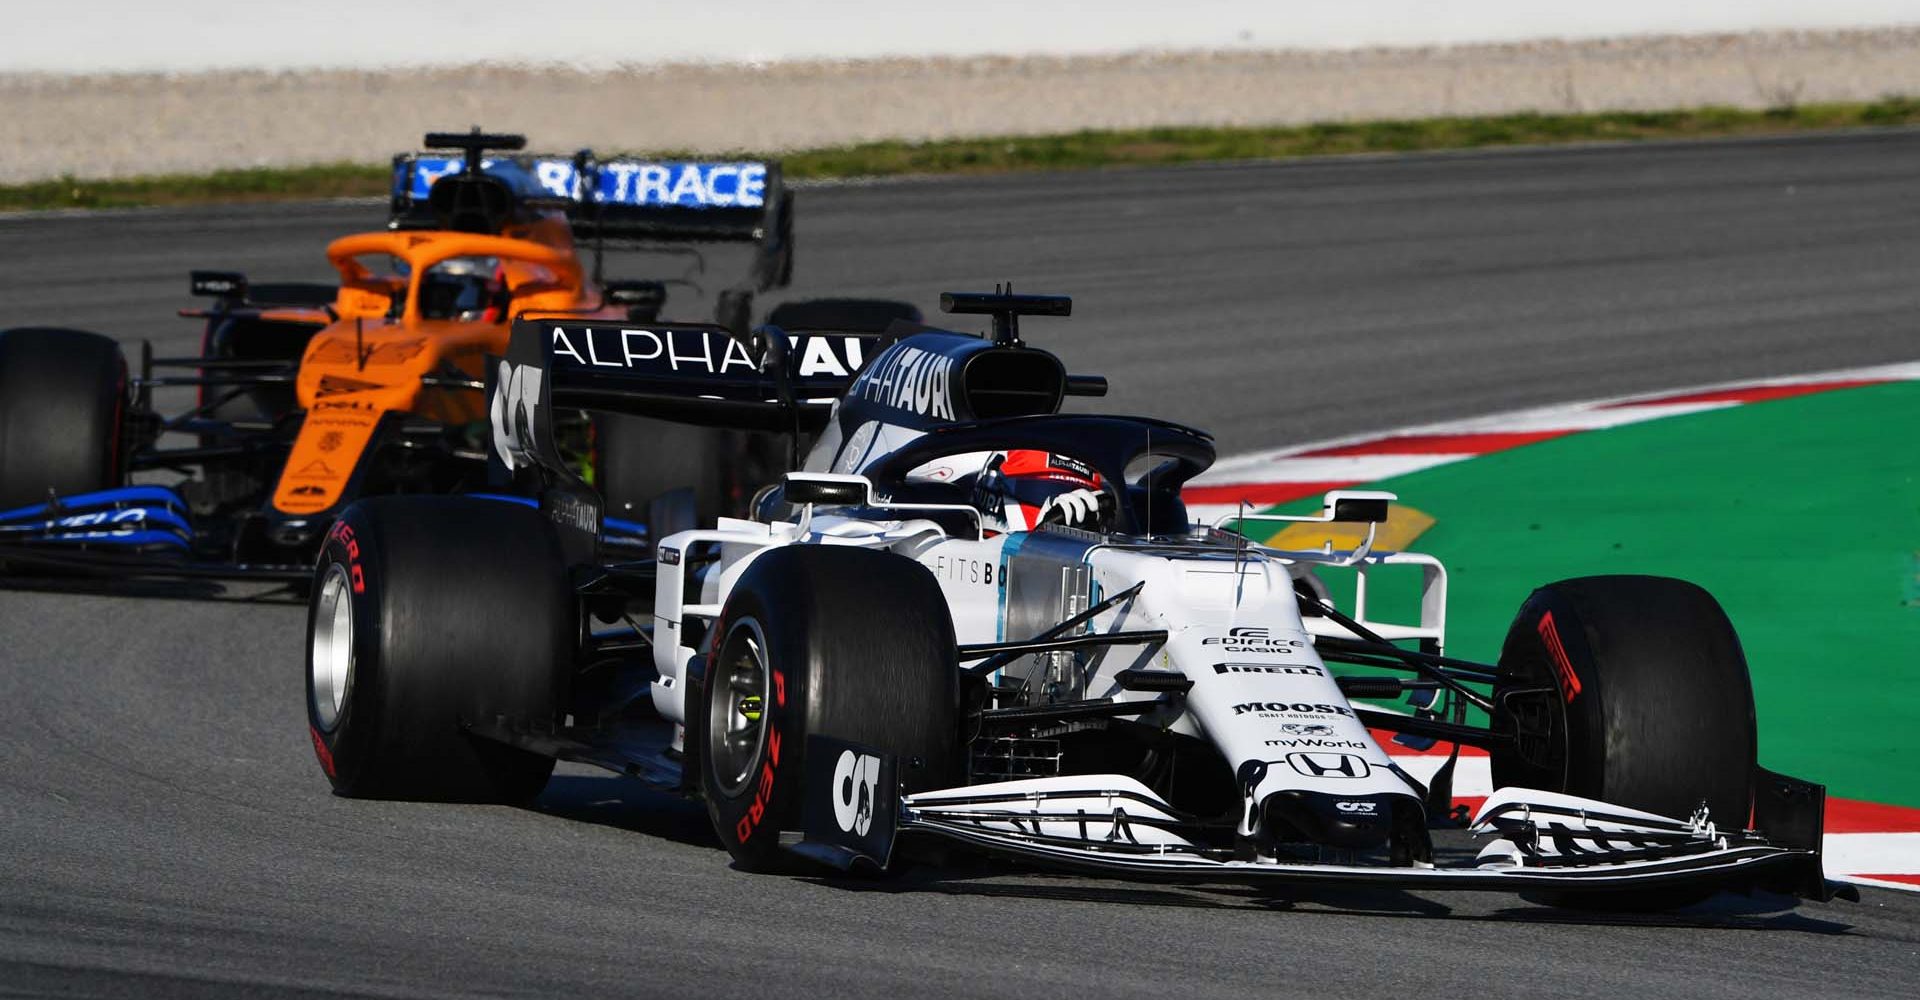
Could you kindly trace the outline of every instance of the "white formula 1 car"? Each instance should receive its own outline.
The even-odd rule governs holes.
[[[760,870],[803,864],[887,869],[956,845],[1041,865],[1146,879],[1511,890],[1559,902],[1660,908],[1731,888],[1829,896],[1819,857],[1823,788],[1758,768],[1752,695],[1740,644],[1719,605],[1695,585],[1654,577],[1591,577],[1546,585],[1525,601],[1494,664],[1445,655],[1446,571],[1431,557],[1371,548],[1391,495],[1331,492],[1317,521],[1349,524],[1358,546],[1283,552],[1218,527],[1189,525],[1179,489],[1214,459],[1208,436],[1161,420],[1059,413],[1065,395],[1103,395],[1104,379],[1077,375],[1019,337],[1019,316],[1069,314],[1067,298],[986,293],[943,296],[946,311],[993,316],[987,337],[901,324],[881,338],[828,339],[764,328],[745,342],[708,327],[629,329],[570,319],[522,322],[490,382],[497,473],[515,496],[380,498],[350,508],[327,541],[313,587],[308,697],[315,749],[336,791],[346,795],[511,800],[538,793],[557,758],[595,763],[707,802],[718,835],[739,866]],[[754,517],[672,532],[674,510],[655,504],[656,563],[611,562],[599,556],[599,501],[552,445],[554,407],[595,407],[815,436],[802,468],[756,500]],[[994,456],[1038,452],[1098,495],[1058,506],[1073,518],[1009,516]],[[1422,781],[1386,753],[1385,741],[1486,748],[1498,790],[1469,817],[1452,801],[1452,760]],[[1376,622],[1364,610],[1370,577],[1416,573],[1423,593],[1418,621]],[[1360,591],[1344,612],[1310,579],[1316,566],[1355,567]]]

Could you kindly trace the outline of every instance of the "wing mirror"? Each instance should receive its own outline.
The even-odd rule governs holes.
[[[664,282],[647,280],[611,280],[604,283],[606,302],[625,308],[629,320],[635,322],[651,322],[657,319],[667,298],[667,287]]]
[[[788,473],[783,480],[783,498],[786,503],[796,505],[818,504],[825,505],[866,505],[870,504],[871,484],[864,476],[839,475],[816,473]]]
[[[1390,503],[1397,497],[1393,493],[1381,491],[1351,491],[1337,490],[1328,492],[1324,497],[1323,519],[1334,522],[1379,524],[1388,521]]]

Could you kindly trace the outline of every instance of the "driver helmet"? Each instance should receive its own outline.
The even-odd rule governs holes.
[[[500,260],[493,257],[455,257],[436,264],[422,276],[420,299],[422,315],[430,319],[448,319],[462,321],[499,322],[504,318],[506,295],[505,272]]]
[[[1103,480],[1087,463],[1060,453],[1030,449],[1015,449],[948,456],[915,469],[906,477],[909,482],[946,482],[968,490],[971,503],[983,514],[983,527],[995,532],[1028,531],[1045,522],[1098,530],[1104,528],[1112,504],[1104,498]]]

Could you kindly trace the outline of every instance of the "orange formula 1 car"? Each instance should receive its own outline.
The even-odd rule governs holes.
[[[687,244],[741,242],[753,244],[752,277],[719,295],[719,325],[745,336],[753,293],[785,284],[791,270],[793,196],[782,188],[777,164],[669,162],[492,154],[522,148],[523,137],[430,133],[426,146],[458,153],[396,156],[390,228],[339,238],[326,248],[338,285],[254,285],[237,273],[194,272],[191,290],[214,299],[211,308],[183,313],[208,321],[199,358],[153,358],[145,347],[132,371],[117,342],[100,334],[43,327],[0,330],[0,568],[10,579],[54,577],[255,579],[299,585],[335,513],[357,498],[382,492],[484,492],[489,481],[485,390],[488,357],[505,354],[513,319],[543,313],[657,327],[669,281],[609,281],[601,276],[605,249],[657,247],[696,254]],[[766,437],[638,418],[578,414],[552,431],[608,496],[607,539],[639,550],[646,544],[645,511],[665,499],[676,523],[736,508],[781,460]],[[819,327],[871,325],[918,314],[905,304],[830,300],[787,304],[768,319]],[[199,404],[178,416],[161,416],[150,403],[154,387],[197,386]],[[154,369],[187,369],[191,375],[155,377]]]

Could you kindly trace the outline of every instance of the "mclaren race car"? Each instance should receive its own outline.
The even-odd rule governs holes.
[[[518,155],[523,137],[480,133],[427,135],[429,152],[396,157],[389,228],[336,239],[325,251],[338,285],[257,285],[236,273],[193,272],[191,291],[213,299],[209,309],[186,312],[206,322],[200,357],[154,358],[144,349],[132,367],[111,338],[73,330],[25,328],[0,331],[0,572],[17,579],[236,578],[304,585],[323,534],[338,512],[358,497],[390,493],[466,491],[485,485],[484,357],[505,352],[514,317],[541,314],[655,322],[675,280],[608,280],[602,274],[608,250],[690,255],[703,268],[699,244],[734,242],[752,245],[751,276],[718,294],[720,324],[744,335],[755,292],[787,284],[792,265],[793,201],[774,162],[673,162]],[[609,537],[644,549],[647,509],[666,496],[683,524],[739,511],[753,488],[790,465],[762,436],[611,415],[570,420],[561,433],[570,454],[610,500]],[[918,312],[904,303],[818,299],[784,304],[770,318],[790,327],[862,324],[873,330]],[[157,412],[151,392],[169,386],[195,386],[198,404],[174,416]]]
[[[994,292],[942,296],[946,312],[992,316],[985,336],[902,323],[854,352],[765,328],[745,347],[715,327],[523,320],[489,380],[497,497],[382,497],[350,506],[329,532],[312,585],[307,696],[313,749],[335,792],[350,796],[513,801],[539,793],[557,760],[588,762],[706,802],[717,836],[741,868],[889,869],[963,848],[1041,866],[1164,881],[1510,890],[1563,903],[1663,909],[1728,888],[1827,896],[1819,852],[1824,788],[1759,768],[1750,680],[1733,626],[1707,592],[1674,579],[1609,575],[1548,583],[1528,597],[1492,662],[1456,658],[1446,649],[1446,569],[1431,556],[1373,548],[1391,494],[1329,492],[1322,513],[1292,520],[1342,526],[1355,543],[1282,551],[1230,530],[1273,515],[1191,525],[1180,488],[1215,458],[1207,434],[1157,419],[1060,413],[1064,397],[1104,395],[1104,378],[1076,375],[1019,336],[1020,316],[1067,316],[1069,299]],[[601,502],[556,448],[555,415],[575,406],[678,416],[720,426],[818,432],[805,464],[759,495],[749,516],[659,537],[654,560],[624,560],[608,548]],[[1470,815],[1451,796],[1452,763],[1417,777],[1386,752],[1393,742],[1487,749],[1497,790]],[[1366,612],[1368,580],[1406,573],[1422,595],[1413,620],[1379,621]],[[1352,570],[1358,591],[1343,610],[1310,580],[1328,566]]]

